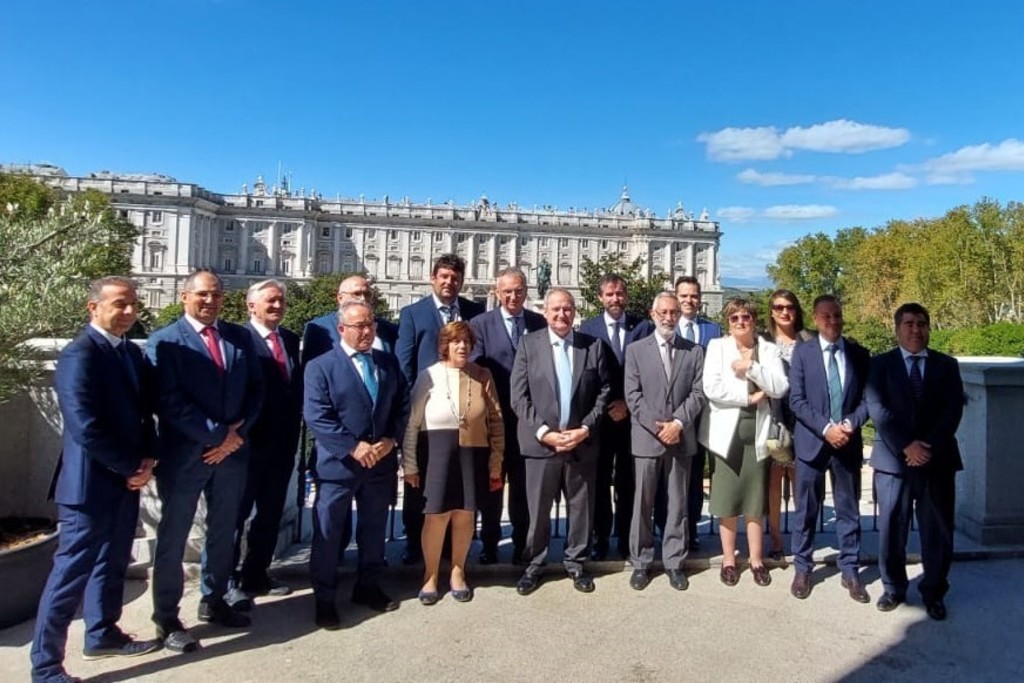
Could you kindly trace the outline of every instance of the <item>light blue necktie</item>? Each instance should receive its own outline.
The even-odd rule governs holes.
[[[556,343],[555,363],[559,388],[559,429],[563,430],[568,426],[571,398],[572,374],[569,358],[570,347],[565,339]]]
[[[693,342],[695,341],[695,336],[693,326],[693,322],[686,322],[685,329],[685,333],[684,335],[687,340]]]
[[[368,353],[360,352],[354,356],[361,366],[363,382],[374,404],[377,402],[379,387],[372,358]]]
[[[836,353],[838,349],[837,344],[830,344],[828,348],[830,355],[828,371],[828,384],[830,404],[830,416],[833,423],[838,425],[842,420],[842,403],[843,393]]]

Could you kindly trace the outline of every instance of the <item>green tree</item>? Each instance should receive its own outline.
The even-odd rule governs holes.
[[[648,317],[651,303],[656,295],[671,285],[669,275],[658,271],[653,272],[649,277],[644,277],[644,259],[640,256],[629,262],[620,252],[603,255],[596,263],[585,256],[580,267],[580,284],[583,301],[578,303],[580,317],[589,317],[598,313],[603,309],[600,301],[598,283],[604,274],[615,273],[621,276],[626,283],[628,295],[627,311],[644,318]]]
[[[77,333],[87,319],[85,304],[88,283],[99,276],[129,273],[131,249],[137,236],[135,227],[116,217],[105,197],[93,193],[67,199],[51,189],[24,177],[0,174],[0,242],[4,247],[0,252],[0,401],[33,384],[39,374],[38,354],[25,342],[36,337],[70,337]]]

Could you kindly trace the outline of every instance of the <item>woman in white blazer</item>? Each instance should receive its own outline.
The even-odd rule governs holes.
[[[757,586],[768,586],[772,580],[763,560],[763,518],[766,512],[768,460],[767,443],[771,418],[768,398],[781,398],[788,390],[788,379],[775,345],[756,335],[757,318],[756,309],[750,301],[738,298],[727,301],[724,314],[728,322],[729,335],[709,342],[706,353],[702,385],[708,402],[700,427],[699,439],[714,455],[709,512],[718,517],[723,554],[720,579],[730,587],[739,582],[735,556],[738,516],[745,516],[751,572]]]

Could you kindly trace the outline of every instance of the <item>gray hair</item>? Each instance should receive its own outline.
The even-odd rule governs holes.
[[[575,299],[571,292],[567,289],[562,287],[551,287],[546,293],[544,299],[544,305],[546,309],[551,297],[555,294],[565,294],[570,300],[575,310],[576,304]]]
[[[260,292],[269,288],[276,288],[280,290],[283,295],[287,296],[287,288],[285,283],[279,280],[271,278],[253,284],[248,288],[246,296],[246,302],[249,303],[255,302]]]
[[[655,295],[651,305],[652,310],[656,308],[658,300],[664,298],[668,298],[674,301],[678,302],[676,295],[672,292],[664,290]]]
[[[133,290],[137,290],[137,283],[129,277],[121,276],[105,276],[92,281],[90,284],[88,294],[88,301],[99,302],[102,300],[102,290],[107,286],[122,286]]]
[[[496,281],[501,279],[504,277],[516,277],[522,282],[524,286],[527,285],[527,277],[523,270],[516,266],[512,266],[502,269],[497,276]]]
[[[346,311],[354,307],[361,307],[367,309],[372,315],[373,311],[373,307],[367,302],[361,299],[354,299],[347,301],[340,306],[338,313],[338,318],[339,324],[343,322]]]

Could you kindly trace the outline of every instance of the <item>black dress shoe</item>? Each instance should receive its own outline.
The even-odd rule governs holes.
[[[340,629],[341,625],[338,613],[335,604],[331,602],[321,601],[317,601],[315,609],[315,622],[318,627],[327,630],[336,630]]]
[[[806,572],[797,571],[791,585],[791,594],[798,599],[802,600],[808,598],[811,592],[810,574]]]
[[[182,653],[188,653],[197,650],[199,646],[199,641],[193,636],[189,632],[179,620],[166,621],[168,622],[157,623],[156,630],[157,639],[161,640],[164,648],[171,652]]]
[[[479,564],[484,565],[493,565],[497,563],[497,549],[492,549],[486,548],[481,550],[478,559]]]
[[[841,582],[841,586],[847,590],[850,596],[854,601],[865,604],[870,602],[870,597],[863,585],[857,577],[842,577]]]
[[[579,570],[571,571],[568,573],[573,582],[574,589],[583,593],[592,593],[595,589],[595,585],[592,576],[585,571],[581,569]]]
[[[939,599],[940,600],[928,601],[925,605],[927,614],[932,620],[939,621],[944,621],[947,616],[947,611],[945,606],[943,600]]]
[[[668,575],[671,587],[680,591],[687,590],[689,586],[689,580],[683,569],[680,568],[676,569],[670,569],[666,572]]]
[[[125,634],[120,633],[121,637],[94,647],[85,647],[83,651],[83,660],[93,660],[111,657],[132,657],[147,654],[161,649],[162,645],[160,639],[136,641]]]
[[[236,587],[228,590],[224,597],[224,601],[234,609],[239,612],[248,612],[252,610],[253,606],[253,600],[250,594]]]
[[[230,628],[244,628],[250,626],[251,622],[250,618],[221,600],[216,601],[201,601],[198,608],[197,617],[199,621],[218,624]]]
[[[374,586],[355,587],[352,594],[351,601],[356,604],[362,605],[379,612],[389,612],[398,609],[399,604],[382,591],[379,586],[373,585]]]
[[[541,582],[541,578],[540,575],[533,575],[524,573],[518,581],[516,585],[516,590],[519,595],[526,596],[534,592],[539,586]]]
[[[633,570],[629,582],[630,587],[639,591],[643,590],[650,584],[650,577],[647,570],[638,568]]]
[[[905,598],[897,596],[891,593],[885,592],[877,601],[876,606],[879,611],[888,612],[893,610],[905,601]]]

